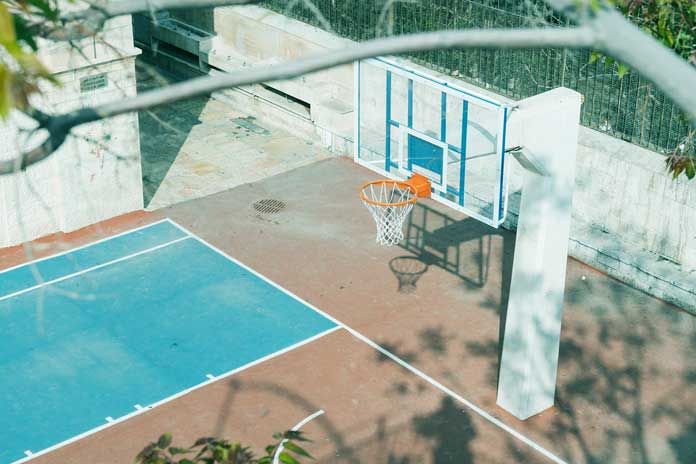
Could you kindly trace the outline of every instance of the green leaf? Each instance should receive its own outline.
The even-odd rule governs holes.
[[[284,444],[284,448],[293,452],[297,454],[298,455],[310,458],[312,458],[312,456],[305,450],[296,444],[291,441],[289,441]]]
[[[285,464],[300,464],[299,461],[290,455],[284,452],[281,452],[279,456],[279,461]]]
[[[10,111],[13,106],[13,100],[12,83],[13,77],[11,72],[0,62],[0,118],[4,119],[8,116]]]
[[[158,440],[156,444],[160,449],[164,449],[170,446],[170,445],[172,441],[172,435],[168,433],[164,433],[166,434],[161,435]]]
[[[589,60],[589,64],[591,64],[597,61],[602,56],[601,53],[594,51],[593,50],[590,54]]]
[[[264,456],[258,460],[257,464],[271,464],[272,462],[272,456]]]
[[[168,452],[173,455],[179,454],[183,454],[192,452],[192,450],[187,448],[173,447],[169,447]]]
[[[52,20],[56,20],[58,17],[58,10],[51,7],[49,3],[44,0],[28,0],[28,3],[35,7],[43,13],[47,19]]]
[[[696,175],[696,163],[695,161],[692,157],[687,163],[685,169],[685,174],[689,180],[693,179]]]
[[[617,71],[619,79],[622,79],[630,70],[630,68],[622,63],[618,63]]]
[[[290,430],[285,432],[284,431],[283,438],[291,440],[300,441],[306,441],[308,442],[312,440],[310,440],[304,437],[303,433],[300,431],[296,431]]]
[[[0,3],[0,43],[5,44],[9,44],[15,42],[16,38],[14,26],[14,22],[11,15],[4,3]]]
[[[13,19],[15,31],[17,36],[17,39],[22,41],[28,45],[34,51],[38,50],[38,46],[32,34],[27,25],[26,20],[22,16],[18,15],[13,15]]]
[[[214,438],[210,437],[202,437],[198,439],[197,439],[193,446],[195,447],[210,443],[214,441]]]

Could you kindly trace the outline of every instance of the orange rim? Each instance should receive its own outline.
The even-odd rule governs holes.
[[[415,187],[405,182],[393,180],[378,180],[365,183],[360,190],[360,196],[361,200],[369,204],[378,206],[389,207],[393,207],[404,206],[411,203],[415,203],[417,200],[417,191]],[[412,195],[410,199],[403,201],[392,203],[382,202],[370,199],[365,194],[365,189],[370,186],[378,184],[390,184],[405,188],[411,191]]]

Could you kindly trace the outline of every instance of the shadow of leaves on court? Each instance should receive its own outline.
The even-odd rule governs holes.
[[[436,408],[431,412],[414,416],[410,420],[387,426],[385,417],[378,420],[377,431],[373,437],[354,446],[355,450],[360,450],[361,462],[368,462],[376,464],[412,464],[421,463],[444,464],[465,464],[477,462],[471,448],[472,441],[477,437],[477,431],[471,419],[470,413],[464,410],[451,397],[442,397]]]
[[[477,434],[469,414],[450,397],[443,397],[439,409],[430,414],[415,417],[412,423],[417,434],[433,441],[433,457],[432,461],[434,464],[465,463],[473,462],[473,456],[470,448],[470,444]]]
[[[290,406],[300,407],[308,415],[321,409],[320,405],[316,404],[303,393],[289,388],[273,381],[241,381],[234,379],[228,381],[227,397],[223,400],[223,407],[218,412],[218,418],[214,430],[214,436],[222,436],[226,425],[232,418],[235,411],[235,398],[244,392],[265,392],[280,398]],[[355,456],[355,447],[348,444],[343,432],[334,424],[329,415],[318,416],[314,422],[319,425],[332,445],[336,455],[341,457],[340,462],[356,464],[362,462]]]
[[[651,463],[696,462],[696,388],[696,362],[690,354],[696,346],[696,323],[694,317],[577,263],[570,267],[565,289],[563,329],[559,354],[556,407],[519,425],[564,459],[584,463],[622,462]],[[447,379],[445,372],[452,372],[452,362],[438,355],[444,352],[462,353],[467,364],[479,359],[478,365],[486,366],[485,381],[494,393],[496,388],[514,251],[514,234],[473,224],[469,219],[455,221],[442,212],[419,203],[407,228],[407,240],[402,246],[418,256],[428,256],[428,263],[460,277],[470,291],[480,291],[479,308],[492,311],[500,318],[498,338],[481,339],[454,332],[443,343],[441,336],[435,344],[421,344],[411,357],[418,364],[427,365],[429,373],[457,391],[466,393],[466,384],[457,385],[456,379]],[[496,292],[487,285],[488,267],[502,273],[502,284]],[[487,236],[497,236],[500,241],[490,252],[485,245]],[[513,439],[506,444],[513,456],[522,453]],[[530,279],[529,292],[540,280]],[[544,320],[536,320],[540,328],[545,327]]]
[[[564,324],[560,348],[556,407],[521,423],[490,406],[494,404],[499,362],[500,333],[490,330],[479,336],[480,329],[473,325],[465,328],[444,326],[436,320],[428,321],[414,333],[396,334],[387,340],[377,340],[382,346],[405,361],[416,365],[449,387],[467,397],[479,396],[489,401],[489,410],[565,460],[580,463],[626,462],[645,463],[691,462],[696,448],[696,399],[693,386],[696,381],[696,362],[691,355],[696,347],[696,325],[692,317],[590,269],[576,263],[570,267],[565,290]],[[453,400],[442,398],[428,411],[395,419],[391,416],[360,425],[354,430],[345,430],[338,424],[319,424],[328,428],[332,446],[341,451],[339,459],[324,454],[319,462],[358,462],[408,464],[423,463],[500,462],[480,449],[491,444],[484,428],[477,429],[478,417]],[[467,282],[466,288],[480,296],[481,305],[466,309],[471,314],[497,315],[503,328],[507,296],[506,286],[497,287],[485,279],[481,288]],[[423,404],[432,388],[415,378],[397,381],[383,394],[397,404]],[[502,269],[502,282],[508,282],[512,264],[511,233],[495,232],[502,241],[488,257],[492,269]],[[541,455],[508,436],[499,433],[497,446],[510,462],[539,462]],[[310,413],[317,406],[297,392],[273,389]],[[370,360],[379,366],[392,361],[383,355],[369,353]],[[479,375],[485,380],[472,384],[480,391],[473,391],[467,377]],[[478,267],[481,261],[474,261],[475,272],[466,276],[487,274]],[[473,239],[451,247],[473,244],[479,249],[479,241]],[[456,251],[447,251],[447,257],[456,256]],[[434,258],[428,265],[441,266]],[[362,437],[355,441],[354,432]]]
[[[317,443],[330,441],[332,451],[328,454],[316,454],[317,462],[337,463],[408,464],[428,463],[439,464],[458,464],[475,462],[470,443],[478,435],[468,412],[449,397],[443,397],[431,412],[397,419],[378,415],[368,423],[348,426],[334,423],[330,413],[318,417],[312,422],[323,432],[317,436],[308,436]],[[240,395],[247,394],[269,393],[293,407],[298,407],[309,414],[319,409],[319,405],[315,403],[304,394],[272,381],[240,381],[234,379],[228,382],[228,395],[224,402],[224,408],[218,411],[218,421],[214,433],[224,434],[225,424],[232,420],[236,403]],[[411,386],[410,394],[419,394],[426,390],[421,381],[421,387]],[[363,437],[362,431],[374,429],[374,433]],[[310,443],[308,450],[315,453]]]

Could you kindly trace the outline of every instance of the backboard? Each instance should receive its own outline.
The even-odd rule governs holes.
[[[498,227],[504,220],[507,212],[507,177],[505,143],[507,119],[511,108],[501,102],[384,58],[376,58],[355,63],[355,161],[386,177],[399,180],[407,178],[416,172],[428,177],[432,185],[432,198],[494,227]]]

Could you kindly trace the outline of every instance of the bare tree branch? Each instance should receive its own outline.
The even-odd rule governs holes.
[[[377,39],[303,59],[275,65],[246,69],[235,73],[200,77],[140,94],[135,97],[116,101],[91,108],[86,108],[51,117],[40,126],[47,130],[49,135],[44,143],[15,159],[0,161],[0,175],[16,172],[17,168],[23,169],[44,159],[61,146],[70,130],[75,126],[135,111],[147,109],[185,99],[208,94],[215,91],[259,83],[282,80],[376,56],[409,53],[440,49],[463,48],[531,48],[560,47],[577,48],[590,47],[594,44],[591,30],[587,28],[550,29],[475,29],[463,31],[443,31]]]
[[[17,159],[0,162],[0,175],[14,172],[18,166],[22,169],[46,158],[62,144],[70,130],[78,125],[130,112],[147,109],[180,100],[208,94],[214,91],[258,83],[282,80],[376,56],[403,54],[441,49],[468,48],[497,48],[510,49],[533,48],[589,48],[601,51],[632,67],[654,82],[676,103],[684,110],[692,123],[696,127],[696,70],[681,58],[630,23],[613,8],[603,7],[595,11],[573,0],[546,0],[550,5],[581,25],[575,28],[505,29],[476,29],[456,31],[442,31],[376,39],[303,59],[275,65],[241,70],[237,73],[202,77],[144,93],[134,97],[51,117],[40,125],[50,133],[44,143]],[[170,2],[189,6],[196,0],[160,0],[159,6]],[[138,4],[138,0],[127,0],[127,4]]]
[[[334,50],[307,58],[263,67],[245,69],[234,73],[200,77],[142,94],[135,98],[108,103],[94,109],[102,118],[153,107],[187,98],[209,94],[215,91],[258,83],[283,80],[377,56],[410,53],[441,49],[466,48],[505,48],[510,49],[556,47],[566,48],[580,48],[593,46],[592,32],[586,28],[554,29],[475,29],[460,31],[442,31],[408,35],[372,40],[341,49]]]

